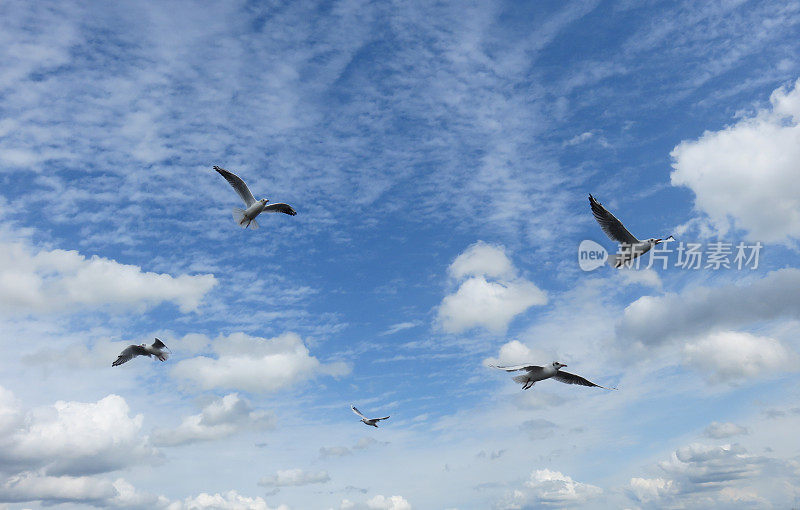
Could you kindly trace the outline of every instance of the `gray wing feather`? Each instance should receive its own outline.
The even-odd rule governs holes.
[[[351,405],[351,408],[353,412],[359,416],[364,419],[368,419],[363,415],[355,406]]]
[[[488,366],[495,368],[507,371],[508,372],[524,370],[528,372],[532,372],[541,370],[544,368],[540,366],[530,365],[525,365],[503,366],[490,365]]]
[[[229,182],[245,203],[248,208],[251,205],[256,201],[249,189],[243,180],[236,175],[224,169],[217,166],[212,167]]]
[[[290,215],[294,217],[297,213],[291,206],[285,203],[272,203],[274,204],[269,204],[264,208],[263,212],[278,213],[282,213]]]
[[[615,388],[608,388],[594,383],[580,376],[566,372],[562,371],[558,371],[553,377],[557,381],[567,384],[574,384],[591,387],[599,387],[605,389],[617,389]]]
[[[155,340],[153,344],[152,345],[154,348],[163,349],[165,348],[168,349],[166,345],[158,338],[155,338]]]
[[[588,195],[592,213],[606,235],[613,240],[625,244],[634,244],[640,242],[637,238],[631,234],[617,218],[598,202],[594,198],[592,195]]]
[[[119,354],[117,359],[112,363],[112,366],[117,366],[125,363],[135,357],[141,355],[149,355],[146,350],[142,347],[138,345],[130,345]]]
[[[377,418],[374,420],[378,421],[385,420],[391,417],[389,416],[385,416],[387,417]]]

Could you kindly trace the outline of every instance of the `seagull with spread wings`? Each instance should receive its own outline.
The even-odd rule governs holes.
[[[378,428],[377,422],[388,419],[390,416],[379,418],[368,418],[361,413],[355,406],[351,405],[352,411],[360,417],[362,417],[360,421],[367,425],[369,425]]]
[[[160,339],[156,338],[153,344],[149,346],[145,344],[137,345],[131,345],[125,349],[119,354],[117,359],[112,364],[112,366],[117,366],[125,363],[137,356],[148,356],[146,357],[156,356],[160,361],[164,362],[169,356],[169,349]]]
[[[667,239],[657,238],[652,238],[644,240],[640,240],[633,236],[620,221],[590,194],[589,199],[591,209],[594,216],[601,228],[608,237],[621,245],[619,252],[609,259],[609,263],[618,268],[649,251],[651,248],[664,241],[675,239],[670,235]]]
[[[489,366],[510,372],[517,371],[525,371],[525,374],[513,377],[513,380],[518,383],[523,384],[523,390],[527,390],[539,381],[551,378],[566,384],[574,384],[591,387],[597,387],[605,389],[615,390],[617,388],[608,388],[594,383],[580,376],[559,370],[567,365],[555,361],[550,365],[545,366],[529,365],[501,366],[489,365]]]
[[[246,209],[233,208],[233,216],[237,224],[245,228],[250,227],[256,230],[259,226],[255,219],[261,212],[282,213],[294,216],[298,213],[289,205],[285,203],[278,203],[268,204],[269,200],[265,199],[256,200],[244,181],[236,175],[218,166],[213,166],[214,169],[228,181],[246,205]]]

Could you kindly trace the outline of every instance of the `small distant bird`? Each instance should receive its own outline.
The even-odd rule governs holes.
[[[153,344],[149,346],[145,344],[137,345],[131,345],[122,351],[117,358],[112,364],[112,366],[117,366],[125,363],[137,356],[148,356],[146,357],[156,356],[160,361],[164,362],[169,357],[168,348],[160,339],[156,338]]]
[[[370,419],[363,415],[355,406],[351,405],[352,411],[360,417],[362,417],[360,421],[367,425],[369,425],[378,428],[377,422],[388,419],[390,416],[379,418],[374,418]]]
[[[589,199],[592,212],[599,225],[609,238],[621,244],[620,253],[616,254],[613,258],[609,259],[609,263],[618,268],[649,251],[654,246],[666,240],[675,239],[670,235],[667,239],[657,238],[652,238],[645,240],[640,240],[631,234],[620,221],[590,194]]]
[[[255,219],[261,212],[282,213],[293,216],[297,214],[295,210],[289,205],[285,203],[275,203],[267,205],[269,199],[264,199],[256,200],[243,180],[236,175],[218,166],[213,166],[214,169],[227,180],[242,199],[246,205],[246,209],[233,208],[233,216],[237,224],[245,228],[250,227],[255,230],[259,226]]]
[[[591,387],[599,387],[605,389],[616,390],[616,388],[609,388],[593,383],[582,377],[566,372],[559,370],[567,365],[556,361],[545,367],[533,365],[502,366],[490,365],[488,366],[509,372],[525,370],[525,374],[514,377],[513,380],[518,383],[523,384],[523,390],[527,390],[539,381],[551,378],[563,383],[570,384],[576,384]]]

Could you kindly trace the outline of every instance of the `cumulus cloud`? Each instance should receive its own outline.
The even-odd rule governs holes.
[[[516,489],[510,493],[496,506],[503,509],[509,509],[540,506],[570,506],[582,504],[601,495],[603,491],[598,487],[576,481],[560,472],[544,469],[532,471],[528,480],[524,483],[522,488]]]
[[[796,366],[797,355],[773,338],[755,336],[749,333],[730,331],[711,333],[706,337],[694,342],[687,343],[684,347],[684,356],[687,363],[706,373],[709,380],[716,382],[734,382],[744,379],[774,375],[776,371],[791,370]]]
[[[772,481],[788,480],[795,476],[792,468],[775,459],[750,454],[743,446],[737,444],[713,445],[693,443],[677,449],[671,453],[669,459],[658,463],[657,467],[662,476],[650,478],[632,478],[626,489],[629,496],[639,503],[658,508],[669,506],[700,508],[730,508],[745,504],[749,506],[763,507],[769,504],[752,485],[766,471],[770,471]],[[791,488],[784,483],[784,490]]]
[[[703,334],[710,331],[727,329],[755,322],[783,318],[800,318],[800,269],[788,268],[771,272],[762,278],[742,284],[731,284],[714,287],[691,287],[680,293],[669,293],[659,296],[643,296],[626,307],[622,318],[616,327],[618,336],[646,344],[658,344],[670,340]]]
[[[438,308],[438,319],[445,332],[458,333],[477,327],[481,327],[496,333],[505,332],[512,319],[532,306],[546,304],[547,295],[533,283],[517,275],[516,270],[502,247],[488,244],[480,241],[468,248],[453,261],[448,270],[451,277],[460,282],[458,289],[452,294],[446,296]]]
[[[502,278],[507,279],[515,276],[516,270],[511,261],[506,254],[503,247],[486,243],[481,240],[469,247],[455,259],[449,267],[448,272],[451,277],[457,280],[472,276],[484,276],[490,278]]]
[[[397,495],[389,496],[377,495],[364,502],[357,503],[347,499],[342,500],[340,506],[340,510],[411,510],[411,505],[404,497]]]
[[[727,422],[719,423],[721,422],[713,422],[704,430],[704,436],[715,439],[723,439],[739,435],[749,434],[749,430],[745,427],[733,423]]]
[[[70,475],[77,476],[113,471],[139,463],[156,461],[159,457],[157,450],[150,445],[148,439],[140,434],[143,415],[129,416],[129,408],[122,396],[110,395],[94,403],[60,401],[42,412],[24,413],[7,399],[0,399],[0,405],[5,406],[0,415],[8,417],[0,445],[0,470],[15,472],[34,469],[39,469],[48,476]]]
[[[670,176],[673,186],[686,186],[695,193],[695,207],[707,215],[720,234],[724,234],[731,225],[745,230],[750,239],[768,242],[778,242],[790,239],[800,239],[800,159],[800,80],[791,88],[782,87],[774,91],[770,97],[771,108],[764,109],[721,130],[713,132],[707,131],[698,140],[681,142],[672,152],[674,170]]]
[[[273,416],[263,411],[256,411],[251,408],[248,402],[235,393],[231,393],[212,402],[205,407],[201,413],[186,417],[177,428],[169,430],[161,429],[155,430],[152,434],[152,442],[158,446],[174,446],[188,444],[203,441],[209,441],[227,437],[237,432],[245,430],[262,430],[274,427],[274,420]]]
[[[301,469],[291,469],[287,470],[280,470],[274,475],[263,477],[257,482],[261,486],[271,488],[277,488],[291,486],[299,486],[324,483],[329,481],[330,477],[326,471],[309,472]]]
[[[138,492],[132,485],[122,478],[112,481],[90,476],[48,476],[37,473],[25,472],[8,477],[0,486],[0,501],[9,502],[22,502],[39,501],[49,505],[68,503],[88,505],[104,508],[114,507],[129,508],[156,508],[163,507],[167,501],[163,496],[159,497]]]
[[[175,377],[189,381],[203,389],[210,389],[214,388],[240,390],[257,393],[271,392],[320,375],[342,376],[349,373],[350,368],[347,364],[340,362],[324,364],[312,356],[301,338],[296,333],[286,333],[270,339],[249,336],[243,333],[236,333],[227,337],[217,338],[213,343],[213,349],[217,358],[201,356],[181,361],[176,365],[172,372]]]
[[[259,497],[249,497],[241,495],[236,491],[232,490],[223,494],[217,493],[214,494],[202,493],[196,496],[187,498],[183,501],[179,502],[174,502],[168,505],[166,510],[289,510],[289,507],[285,505],[274,507],[269,506],[263,498]]]
[[[366,507],[371,510],[411,510],[412,506],[404,497],[397,495],[390,496],[376,495],[368,500],[366,503]]]
[[[96,256],[88,258],[75,251],[37,249],[23,241],[0,241],[0,308],[7,314],[48,313],[99,308],[123,308],[146,309],[164,302],[176,303],[182,312],[196,311],[203,297],[218,283],[212,274],[194,275],[185,274],[175,277],[168,274],[145,272],[138,266],[123,264],[110,259]]]

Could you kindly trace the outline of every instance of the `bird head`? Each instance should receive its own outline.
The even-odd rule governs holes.
[[[662,242],[664,240],[660,238],[656,239],[657,238],[651,238],[647,241],[652,245],[656,245]]]
[[[266,205],[269,201],[268,199],[263,198],[258,201],[262,203],[262,204]]]
[[[559,369],[567,366],[568,365],[555,361],[552,364],[552,365],[556,370],[560,370]]]

